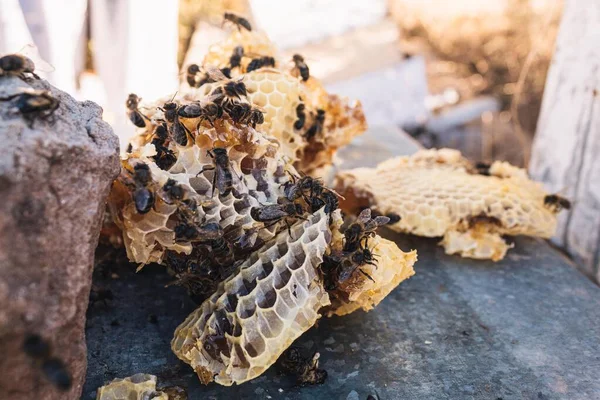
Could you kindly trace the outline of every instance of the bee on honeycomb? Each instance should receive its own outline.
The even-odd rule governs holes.
[[[504,241],[502,235],[524,235],[548,238],[555,234],[557,209],[545,204],[546,193],[540,184],[529,179],[525,171],[504,162],[495,162],[484,170],[475,167],[456,150],[442,149],[438,150],[422,150],[411,156],[399,157],[383,162],[375,168],[360,168],[343,172],[338,175],[336,189],[347,198],[340,206],[349,211],[356,211],[362,207],[374,207],[382,213],[397,213],[401,218],[389,227],[394,230],[429,237],[443,237],[441,243],[447,254],[459,254],[465,257],[498,260],[502,259],[511,246]]]
[[[382,261],[368,267],[373,279],[370,283],[360,274],[354,273],[345,285],[336,289],[342,300],[335,298],[333,304],[325,287],[320,266],[326,252],[342,246],[342,236],[338,229],[342,222],[339,209],[332,214],[331,223],[324,208],[315,213],[306,221],[294,225],[289,233],[285,230],[255,253],[221,284],[215,293],[208,299],[178,327],[171,345],[175,354],[193,367],[202,383],[216,382],[223,385],[239,384],[259,376],[278,359],[281,355],[300,335],[313,326],[320,316],[319,311],[325,307],[330,315],[344,315],[361,308],[367,311],[377,304],[399,283],[414,273],[412,266],[416,260],[416,252],[404,253],[394,244],[375,235],[373,241]]]
[[[307,173],[330,164],[336,149],[364,131],[367,125],[360,105],[327,93],[315,78],[302,79],[291,72],[293,66],[277,58],[274,46],[261,32],[240,29],[221,44],[213,46],[198,71],[211,78],[205,83],[139,106],[144,109],[145,126],[139,126],[126,152],[121,155],[122,171],[111,192],[108,207],[116,225],[122,232],[128,258],[142,267],[150,262],[166,265],[175,276],[174,284],[183,286],[200,305],[176,330],[172,343],[174,353],[194,368],[201,381],[230,385],[255,378],[272,365],[293,341],[315,324],[321,313],[346,314],[360,308],[369,310],[384,298],[401,280],[412,276],[416,253],[405,253],[370,230],[368,241],[378,260],[351,260],[358,272],[352,268],[345,273],[344,283],[328,291],[324,282],[337,281],[322,265],[324,257],[343,248],[342,220],[337,195]],[[249,60],[245,55],[273,57],[268,66],[247,72]],[[229,78],[222,73],[228,67]],[[195,85],[195,76],[187,77]]]

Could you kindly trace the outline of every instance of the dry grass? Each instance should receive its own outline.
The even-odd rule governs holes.
[[[465,99],[484,94],[492,95],[499,99],[504,110],[510,110],[517,130],[522,129],[522,134],[532,137],[539,112],[548,68],[551,60],[562,7],[562,1],[548,0],[543,7],[534,6],[532,0],[505,0],[503,10],[486,12],[458,13],[451,17],[439,13],[433,18],[424,7],[405,0],[390,0],[390,8],[398,23],[404,44],[412,47],[417,46],[429,53],[428,75],[432,92],[436,93],[448,86],[454,86]],[[452,8],[452,2],[439,1],[441,7]]]

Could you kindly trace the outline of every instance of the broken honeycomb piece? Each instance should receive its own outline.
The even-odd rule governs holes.
[[[233,32],[225,40],[210,47],[202,64],[220,68],[226,67],[235,47],[242,46],[247,57],[242,58],[241,68],[233,68],[232,78],[242,77],[249,91],[248,99],[253,105],[261,107],[266,111],[264,129],[277,138],[281,143],[283,152],[296,163],[296,167],[306,173],[330,164],[337,149],[351,141],[353,137],[363,133],[367,127],[366,120],[360,102],[349,100],[343,97],[328,93],[318,79],[311,76],[306,82],[294,74],[294,63],[290,60],[279,59],[277,49],[263,32],[255,31]],[[252,59],[258,56],[270,56],[276,59],[276,68],[264,68],[247,73],[245,68]],[[313,123],[318,109],[325,110],[325,121],[322,133],[309,140],[305,136],[307,131]],[[294,129],[294,123],[297,119],[296,108],[300,102],[304,102],[306,119],[303,129],[298,130]],[[205,84],[200,89],[184,88],[185,93],[192,97],[210,93],[216,84]]]
[[[108,384],[99,388],[97,392],[96,400],[145,400],[149,399],[162,400],[169,400],[167,394],[156,390],[157,377],[153,375],[140,373],[127,378],[119,379],[115,379]]]
[[[146,144],[123,156],[121,177],[115,184],[109,200],[109,208],[118,225],[123,231],[123,240],[130,260],[143,265],[154,262],[163,263],[166,251],[171,250],[180,253],[190,254],[192,247],[190,243],[175,242],[174,226],[178,223],[176,214],[177,206],[166,202],[162,187],[170,178],[185,188],[187,199],[194,199],[198,205],[198,218],[206,223],[216,222],[220,224],[232,244],[243,234],[261,226],[250,215],[251,208],[267,203],[275,203],[283,190],[281,184],[290,178],[285,171],[297,174],[295,169],[287,163],[284,155],[277,151],[278,143],[274,138],[256,131],[250,127],[235,127],[225,121],[213,128],[207,128],[198,133],[195,146],[177,148],[177,162],[167,171],[160,169],[151,158],[155,153],[153,144]],[[136,211],[133,199],[125,184],[129,173],[138,162],[149,165],[152,177],[151,189],[155,196],[155,205],[148,213],[140,214]],[[206,152],[217,145],[227,149],[233,180],[233,190],[226,198],[213,193],[213,170],[202,171],[204,167],[214,166],[213,158]],[[280,224],[276,224],[266,229],[256,229],[256,240],[266,241],[274,236]]]
[[[328,316],[335,315],[345,315],[361,308],[365,311],[369,311],[379,304],[389,293],[403,281],[415,274],[413,267],[417,259],[417,251],[413,250],[407,253],[400,250],[395,243],[376,235],[369,240],[369,247],[373,246],[372,252],[377,255],[377,266],[366,264],[360,267],[373,279],[369,279],[360,273],[356,273],[338,289],[345,292],[343,296],[336,296],[334,292],[331,298],[332,305],[328,311]],[[348,300],[343,300],[346,296]]]
[[[238,268],[237,272],[220,284],[216,292],[195,311],[176,329],[171,348],[178,357],[192,366],[204,384],[213,380],[222,385],[239,384],[259,376],[275,361],[292,342],[313,325],[319,317],[318,310],[331,303],[317,271],[332,236],[329,226],[329,217],[322,208],[306,220],[293,226],[290,234],[285,230],[255,253]],[[337,210],[331,216],[335,219],[341,219]]]
[[[362,168],[341,172],[336,179],[337,190],[347,198],[341,202],[341,208],[354,212],[363,207],[372,207],[382,214],[398,213],[402,220],[388,227],[394,230],[429,237],[443,236],[442,244],[448,254],[458,253],[466,257],[500,260],[510,246],[502,239],[501,235],[525,235],[549,238],[554,234],[556,227],[556,213],[544,205],[545,192],[540,184],[529,179],[525,171],[504,162],[496,162],[489,167],[489,176],[477,174],[476,169],[456,150],[445,149],[420,151],[411,156],[394,158],[381,163],[375,168]]]

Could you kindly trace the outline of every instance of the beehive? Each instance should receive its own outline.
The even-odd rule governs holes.
[[[384,162],[372,169],[360,168],[340,173],[337,179],[336,187],[346,198],[341,207],[353,212],[363,207],[372,207],[383,214],[398,213],[402,219],[389,227],[394,230],[429,237],[444,237],[441,243],[449,254],[459,254],[466,257],[501,260],[510,246],[503,240],[502,235],[526,235],[547,238],[554,234],[556,227],[556,212],[544,205],[545,192],[540,184],[529,179],[525,171],[504,162],[495,162],[489,169],[489,176],[478,174],[473,166],[456,150],[443,149],[439,150],[422,150],[410,157],[398,157]]]
[[[99,388],[97,392],[96,400],[146,400],[150,399],[159,400],[169,400],[168,394],[156,390],[157,377],[153,375],[139,373],[127,378],[119,379],[118,377],[108,384]]]

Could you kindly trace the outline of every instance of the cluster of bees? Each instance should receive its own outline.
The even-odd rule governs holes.
[[[43,90],[26,90],[4,97],[0,97],[0,101],[11,101],[19,112],[28,123],[31,129],[35,120],[52,120],[53,113],[59,108],[60,102],[49,91]],[[0,77],[5,76],[16,76],[27,82],[33,79],[40,79],[35,72],[35,65],[33,61],[24,55],[18,54],[9,54],[0,58]]]
[[[338,206],[338,195],[324,186],[321,180],[289,173],[290,179],[283,185],[283,194],[273,203],[251,208],[250,214],[258,225],[233,238],[216,222],[207,223],[199,217],[197,209],[207,204],[199,204],[196,195],[170,178],[161,188],[154,183],[148,165],[138,162],[121,181],[131,190],[136,212],[144,215],[154,207],[158,195],[164,203],[177,205],[174,242],[191,243],[194,250],[191,255],[182,256],[172,251],[167,252],[165,263],[177,276],[176,284],[184,286],[195,300],[202,301],[213,292],[216,284],[227,276],[224,271],[230,271],[235,262],[256,249],[261,242],[251,242],[257,230],[271,227],[281,222],[285,223],[289,233],[291,224],[324,207],[326,213],[331,214]],[[264,122],[264,111],[247,101],[248,90],[242,78],[231,79],[231,72],[237,68],[241,73],[276,66],[274,57],[246,54],[242,45],[234,48],[227,67],[221,68],[191,64],[187,70],[187,82],[194,89],[208,83],[215,84],[204,99],[181,105],[172,99],[158,108],[163,114],[163,118],[149,118],[140,111],[140,97],[131,93],[126,102],[127,113],[130,120],[137,127],[144,128],[149,124],[155,125],[151,141],[157,152],[152,158],[159,168],[166,170],[176,163],[177,157],[169,145],[172,141],[179,146],[187,146],[194,142],[194,135],[181,120],[198,119],[196,133],[205,121],[213,127],[217,121],[227,118],[235,125],[256,127]],[[213,162],[204,166],[198,175],[208,171],[213,171],[211,200],[215,196],[225,198],[233,191],[236,198],[248,196],[235,190],[234,180],[244,180],[233,173],[227,148],[215,147],[207,152]],[[336,266],[324,265],[323,271],[332,286],[336,281],[345,279],[363,263],[375,263],[367,248],[360,244],[361,240],[353,237],[347,244],[348,249],[337,257],[330,257],[330,264],[336,262]],[[308,140],[322,133],[326,111],[318,109],[304,135]],[[302,56],[296,54],[293,58],[297,75],[303,80],[309,80],[309,70]],[[308,118],[304,103],[300,102],[296,109],[297,119],[293,125],[296,130],[304,129]],[[233,23],[240,29],[252,30],[250,22],[227,12],[223,21]],[[386,221],[376,218],[375,226],[365,221],[359,222],[369,234]],[[242,68],[243,57],[251,57],[250,61]]]

